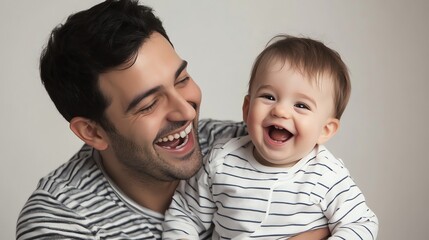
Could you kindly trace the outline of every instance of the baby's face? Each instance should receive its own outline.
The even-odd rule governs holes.
[[[285,167],[293,165],[312,150],[316,144],[321,144],[327,141],[337,129],[339,122],[333,117],[334,102],[332,80],[329,75],[318,76],[319,83],[309,79],[298,70],[291,68],[289,63],[276,62],[263,71],[257,74],[251,87],[251,92],[245,99],[243,106],[243,114],[244,120],[247,124],[249,134],[257,150],[254,154],[258,161],[264,165]]]

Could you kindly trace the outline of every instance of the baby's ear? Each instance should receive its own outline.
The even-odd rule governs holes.
[[[93,121],[86,118],[80,117],[74,117],[70,122],[70,128],[74,133],[78,137],[87,144],[93,147],[98,150],[105,150],[108,146],[108,140],[107,135],[102,127],[98,124]]]
[[[335,135],[338,130],[340,126],[340,122],[338,119],[334,118],[329,118],[323,127],[321,133],[317,142],[319,144],[323,144],[327,142],[331,137]]]
[[[250,100],[250,96],[248,95],[246,95],[243,102],[242,111],[243,120],[246,124],[247,122],[247,121],[249,110]]]

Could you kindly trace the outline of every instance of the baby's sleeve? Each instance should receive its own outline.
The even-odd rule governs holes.
[[[314,190],[312,195],[319,203],[328,221],[328,225],[332,235],[329,239],[345,239],[349,240],[358,239],[376,239],[378,231],[378,220],[375,214],[367,205],[363,194],[351,177],[348,170],[342,166],[338,166],[332,169],[334,171],[324,173]]]

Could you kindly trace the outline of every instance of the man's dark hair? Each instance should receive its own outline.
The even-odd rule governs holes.
[[[84,117],[99,123],[105,128],[108,123],[103,113],[109,104],[109,100],[101,93],[98,82],[99,75],[124,64],[130,66],[134,63],[138,50],[144,42],[152,33],[157,32],[169,40],[160,20],[154,15],[152,9],[146,6],[140,5],[134,0],[107,0],[87,10],[70,15],[65,23],[58,26],[51,33],[48,43],[41,55],[40,62],[40,71],[41,79],[50,97],[61,114],[68,121],[77,116]]]

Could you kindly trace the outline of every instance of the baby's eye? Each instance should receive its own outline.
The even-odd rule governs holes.
[[[310,110],[309,106],[303,103],[296,103],[294,106],[301,109],[305,109]]]
[[[269,94],[263,94],[259,97],[272,101],[276,100],[275,99],[275,97]]]

